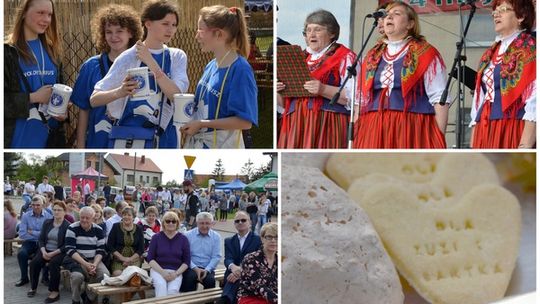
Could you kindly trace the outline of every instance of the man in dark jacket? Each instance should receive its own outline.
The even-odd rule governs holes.
[[[245,256],[250,253],[258,250],[261,246],[261,240],[259,236],[251,232],[251,224],[249,215],[243,211],[238,211],[235,216],[234,225],[238,233],[231,237],[225,239],[224,245],[225,249],[225,255],[224,264],[226,268],[225,277],[225,283],[222,295],[218,302],[219,303],[236,304],[237,300],[236,296],[242,269],[241,268],[241,263]]]
[[[189,180],[185,180],[183,183],[183,191],[187,194],[186,203],[186,218],[188,222],[188,228],[190,229],[196,227],[195,219],[197,215],[199,206],[199,201],[198,197],[194,194],[194,187],[193,183]]]

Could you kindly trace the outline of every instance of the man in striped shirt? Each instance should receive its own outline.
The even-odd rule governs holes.
[[[81,296],[82,286],[85,280],[91,282],[100,282],[103,278],[105,274],[109,275],[109,271],[102,262],[106,254],[105,246],[106,242],[105,232],[97,225],[93,223],[95,212],[91,207],[83,207],[80,211],[80,221],[70,225],[66,233],[65,242],[66,256],[63,266],[71,272],[71,280],[72,304],[80,304],[82,299],[86,302],[93,302],[97,296],[88,292],[86,296]]]

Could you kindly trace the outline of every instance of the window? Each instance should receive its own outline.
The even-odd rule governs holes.
[[[134,181],[134,175],[132,174],[128,174],[127,177],[127,181],[133,183]]]
[[[152,179],[152,183],[155,185],[159,183],[158,177],[153,177]]]
[[[92,162],[89,160],[87,160],[86,163],[86,168],[92,167]]]
[[[149,183],[150,181],[150,177],[148,176],[146,176],[146,183]]]
[[[95,163],[95,170],[99,172],[100,170],[99,165],[99,161],[98,161],[96,162]]]
[[[143,177],[141,174],[139,177],[139,182],[143,182]]]

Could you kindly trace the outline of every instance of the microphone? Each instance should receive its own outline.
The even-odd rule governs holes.
[[[369,18],[374,18],[376,19],[383,18],[387,16],[387,12],[386,10],[381,8],[375,12],[366,16]]]

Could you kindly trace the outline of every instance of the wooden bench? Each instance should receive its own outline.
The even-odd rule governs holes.
[[[126,303],[131,304],[172,304],[176,303],[189,304],[194,304],[212,302],[220,298],[222,293],[222,289],[216,286],[215,288],[183,293],[176,295],[167,296],[163,297],[132,301]]]
[[[140,287],[118,286],[101,285],[101,283],[94,283],[86,285],[88,289],[98,295],[105,296],[115,295],[119,295],[122,297],[119,301],[124,302],[129,301],[134,294],[134,293],[138,292],[143,300],[146,296],[145,291],[153,289],[153,286],[149,285],[143,285]],[[215,276],[216,284],[221,291],[219,287],[224,281],[225,268],[220,269],[216,269]],[[142,269],[149,271],[150,267],[147,263],[143,263]]]
[[[91,291],[99,296],[106,296],[117,295],[121,296],[120,302],[125,302],[130,300],[135,293],[139,293],[142,299],[146,298],[145,291],[153,289],[153,285],[142,285],[138,287],[122,286],[115,286],[103,285],[100,283],[87,284],[87,289]]]
[[[13,255],[13,247],[20,248],[21,245],[20,244],[24,241],[18,238],[13,238],[15,239],[4,239],[4,255],[9,255],[9,256]]]

